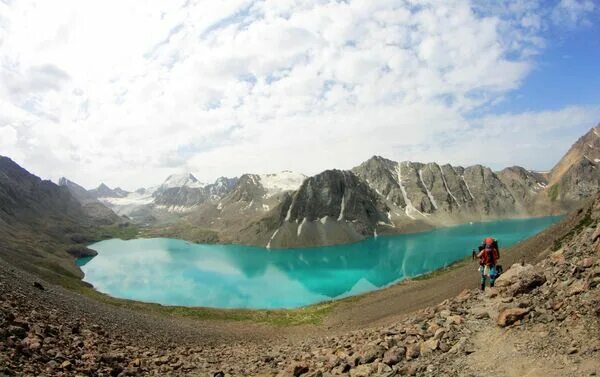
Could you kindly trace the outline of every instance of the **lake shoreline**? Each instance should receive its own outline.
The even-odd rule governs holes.
[[[100,292],[125,299],[176,307],[245,310],[291,310],[309,307],[314,304],[326,304],[388,288],[408,280],[419,280],[457,263],[466,257],[470,257],[470,252],[485,235],[498,232],[509,232],[500,234],[501,247],[518,241],[546,228],[561,218],[551,217],[466,224],[437,229],[425,233],[407,234],[364,240],[358,243],[309,249],[305,248],[290,249],[286,252],[273,252],[265,248],[227,245],[198,245],[181,240],[156,238],[121,241],[116,239],[102,241],[96,246],[97,251],[107,247],[112,256],[108,265],[94,266],[91,276],[86,266],[82,268],[86,274],[83,281],[92,285]],[[145,279],[142,274],[139,278],[133,277],[141,271],[152,270],[152,279],[158,282],[178,280],[180,275],[188,278],[202,270],[206,266],[211,267],[210,274],[220,273],[224,267],[229,282],[231,274],[241,276],[238,281],[221,283],[213,277],[207,284],[200,275],[200,286],[193,289],[196,279],[171,290],[178,297],[190,290],[193,300],[199,300],[195,292],[210,292],[221,300],[226,299],[225,306],[217,302],[207,305],[180,298],[173,302],[159,296],[149,296],[145,291],[156,292],[159,288],[154,289],[141,286]],[[255,286],[260,295],[270,295],[276,300],[273,304],[268,297],[246,298],[241,304],[235,304],[235,297],[223,290],[222,284],[242,287]],[[165,265],[167,276],[155,269],[157,264],[172,263],[171,258],[185,256],[185,272],[177,273]],[[120,284],[118,279],[137,281],[134,285],[127,286],[128,295],[124,296],[115,291],[114,284]],[[148,254],[148,250],[164,247],[174,249],[174,255],[160,251],[161,260],[156,262],[152,260],[156,254]],[[326,276],[322,283],[302,277],[305,271],[312,272]],[[295,288],[281,292],[271,286],[301,287],[302,291],[295,293]],[[279,272],[272,279],[264,271],[272,266]],[[128,263],[135,263],[136,268],[118,272]],[[104,283],[98,277],[106,279],[106,271],[114,271]],[[140,291],[141,295],[131,295],[131,289]],[[280,281],[283,274],[291,274],[286,280]],[[341,283],[337,283],[337,274],[344,278]],[[527,229],[521,237],[518,229]],[[121,250],[128,248],[128,254],[124,256]],[[106,284],[113,284],[112,290],[106,288]],[[310,299],[303,299],[307,294],[315,297]],[[178,262],[172,268],[182,268]],[[520,220],[533,222],[523,225]],[[188,268],[189,263],[200,267]],[[261,304],[257,299],[268,300]],[[421,252],[430,249],[426,255]],[[261,281],[264,286],[256,286]]]

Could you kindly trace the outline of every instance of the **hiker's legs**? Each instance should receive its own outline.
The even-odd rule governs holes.
[[[480,283],[480,287],[482,291],[485,289],[486,279],[485,273],[481,275]]]
[[[490,269],[490,287],[494,287],[495,281],[497,277],[497,275],[496,266],[491,266]]]

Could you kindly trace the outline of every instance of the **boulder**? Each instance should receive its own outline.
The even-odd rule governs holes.
[[[88,257],[92,257],[97,256],[98,253],[96,251],[86,247],[82,245],[75,245],[68,247],[66,250],[67,253],[76,258]]]
[[[26,337],[27,333],[26,329],[20,326],[10,325],[7,330],[8,334],[16,336],[16,337],[21,339]]]
[[[593,258],[589,257],[588,257],[586,258],[585,258],[581,261],[580,266],[581,267],[585,269],[592,267],[594,265],[594,261]]]
[[[473,347],[469,342],[467,337],[461,337],[456,344],[455,344],[450,348],[448,352],[462,354],[460,353],[469,354],[475,352],[474,348]],[[446,348],[445,344],[444,346],[444,350]],[[443,345],[440,345],[440,349],[441,347]]]
[[[367,377],[371,375],[372,371],[372,370],[371,366],[367,364],[363,364],[358,366],[357,367],[350,370],[350,376],[353,377]]]
[[[382,357],[384,353],[384,348],[378,345],[366,345],[360,354],[359,364],[366,364],[371,363],[377,359]]]
[[[452,315],[446,318],[447,323],[458,325],[462,324],[464,321],[463,317],[459,315]]]
[[[293,368],[292,373],[294,377],[298,377],[306,373],[308,373],[309,369],[308,366],[307,366],[303,364],[297,364],[293,366]]]
[[[405,356],[406,352],[406,350],[402,347],[393,347],[385,352],[383,358],[383,363],[388,364],[386,365],[392,366],[398,363]]]
[[[506,327],[523,318],[530,312],[530,308],[506,308],[501,311],[498,316],[497,320],[497,324],[501,327]]]
[[[409,360],[415,359],[419,357],[420,353],[420,346],[417,344],[411,344],[406,347],[406,358]]]
[[[433,338],[421,343],[420,346],[420,354],[422,355],[426,355],[431,353],[436,350],[439,346],[439,340],[434,338]]]
[[[568,294],[570,296],[576,295],[585,292],[588,288],[587,282],[584,280],[580,280],[575,282],[569,287]]]
[[[542,285],[546,282],[546,278],[544,274],[538,272],[528,271],[528,272],[521,274],[519,278],[515,284],[509,289],[509,295],[516,296],[521,294],[525,294],[530,292],[536,288]]]
[[[43,291],[44,290],[45,290],[44,286],[39,282],[37,281],[36,280],[33,284],[34,287],[38,289]]]
[[[496,279],[495,286],[500,287],[504,287],[509,286],[515,283],[520,275],[526,272],[532,270],[533,266],[529,264],[523,266],[519,263],[515,263],[506,271]]]

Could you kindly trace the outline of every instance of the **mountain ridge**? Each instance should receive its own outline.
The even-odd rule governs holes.
[[[310,177],[288,171],[271,174],[245,174],[237,178],[220,178],[210,184],[202,184],[190,173],[169,176],[161,185],[131,193],[101,185],[89,191],[66,179],[60,181],[81,204],[88,214],[101,219],[104,212],[107,224],[116,219],[103,206],[148,228],[151,234],[179,237],[201,242],[241,243],[273,248],[316,246],[353,242],[378,235],[420,231],[436,227],[475,221],[557,214],[566,212],[582,200],[596,192],[600,186],[600,126],[596,126],[576,141],[567,153],[551,171],[542,174],[516,165],[497,171],[479,164],[465,167],[433,162],[395,161],[376,155],[349,170],[327,170]]]

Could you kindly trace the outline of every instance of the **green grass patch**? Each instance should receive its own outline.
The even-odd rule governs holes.
[[[98,301],[114,306],[142,312],[165,316],[171,316],[189,318],[197,320],[236,321],[245,321],[280,326],[315,325],[319,325],[338,303],[333,301],[321,303],[297,309],[278,309],[274,310],[254,309],[225,309],[194,307],[170,306],[115,298],[97,291],[85,285],[76,279],[63,277],[60,282],[62,286]]]
[[[198,227],[186,222],[180,222],[180,223],[158,227],[148,228],[144,229],[144,233],[146,237],[164,237],[181,239],[196,243],[219,243],[219,237],[217,232],[211,230]]]
[[[146,231],[144,228],[140,228],[139,226],[128,223],[124,224],[98,227],[91,235],[91,237],[97,240],[116,238],[124,240],[128,240],[140,237],[144,235]]]

